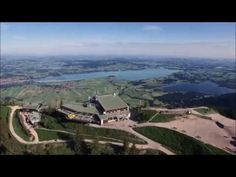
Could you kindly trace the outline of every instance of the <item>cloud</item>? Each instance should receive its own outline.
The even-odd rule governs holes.
[[[50,44],[38,43],[34,45],[30,45],[25,43],[21,43],[21,45],[14,44],[10,45],[2,45],[2,52],[8,54],[45,54],[55,55],[66,54],[70,55],[71,54],[94,54],[92,55],[101,54],[108,55],[112,54],[135,55],[147,55],[177,57],[185,57],[208,58],[230,58],[234,59],[235,55],[235,46],[234,42],[198,42],[174,43],[140,42],[86,42],[77,43],[70,42],[72,43],[56,43]]]
[[[162,30],[159,26],[153,25],[146,25],[148,26],[144,26],[143,30],[146,31],[158,31],[158,32]]]
[[[18,40],[22,40],[26,39],[26,37],[22,35],[16,35],[12,36],[13,39]]]
[[[7,31],[9,28],[10,27],[6,24],[1,23],[1,30],[3,31]]]

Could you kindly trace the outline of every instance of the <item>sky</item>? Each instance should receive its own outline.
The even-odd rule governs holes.
[[[235,23],[133,23],[129,22],[121,23],[72,23],[66,22],[64,23],[1,23],[1,54],[4,55],[142,55],[175,57],[220,58],[235,59]]]

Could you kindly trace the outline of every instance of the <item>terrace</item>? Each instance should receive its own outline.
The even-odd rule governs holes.
[[[94,117],[94,116],[98,114],[98,113],[95,107],[91,105],[85,106],[84,106],[81,104],[65,104],[59,109],[57,110],[60,112],[64,114],[65,114],[67,119],[72,120],[84,122],[90,123],[94,122],[98,123],[97,122]]]

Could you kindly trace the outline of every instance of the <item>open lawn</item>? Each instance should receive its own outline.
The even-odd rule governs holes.
[[[1,151],[0,154],[14,155],[33,154],[38,155],[42,155],[46,154],[45,149],[45,145],[42,144],[38,145],[24,145],[19,143],[11,134],[8,127],[7,117],[4,117],[8,114],[4,111],[10,112],[10,108],[3,106],[1,106],[0,121],[0,139],[2,143]],[[74,154],[74,153],[70,147],[66,144],[49,144],[48,147],[54,152],[51,154]]]
[[[150,127],[142,127],[134,128],[134,130],[149,138],[166,146],[172,150],[174,150],[177,154],[190,155],[224,155],[228,154],[228,153],[222,150],[203,143],[193,138],[175,131],[164,128],[156,127],[148,126]]]
[[[80,132],[82,132],[85,138],[89,138],[94,139],[98,137],[101,140],[113,141],[122,142],[124,141],[124,139],[128,138],[129,142],[140,144],[144,144],[145,142],[137,137],[136,136],[124,131],[120,130],[115,130],[102,128],[90,127],[88,125],[77,123],[79,122],[71,122],[66,120],[61,117],[57,116],[53,117],[48,115],[44,115],[41,124],[42,127],[51,129],[62,130],[74,133],[76,133],[76,129],[79,128]]]
[[[211,113],[215,113],[215,111],[213,109],[209,108],[198,108],[194,109],[194,110],[204,115],[211,114]]]
[[[174,120],[175,120],[175,115],[165,114],[156,114],[150,122],[156,122],[154,123],[161,122],[168,122]]]
[[[152,92],[152,96],[155,97],[161,96],[167,93],[160,91],[154,91],[156,92]]]
[[[144,104],[144,101],[139,99],[131,98],[127,95],[120,95],[121,98],[132,108],[138,107]]]
[[[101,79],[96,79],[76,81],[71,82],[47,83],[36,83],[28,85],[18,86],[14,86],[6,88],[0,88],[1,94],[1,98],[9,97],[22,100],[21,103],[26,104],[32,103],[33,104],[44,103],[48,103],[52,100],[58,99],[62,99],[66,103],[74,103],[77,101],[87,101],[88,96],[94,95],[97,91],[98,94],[112,94],[116,91],[117,87],[114,86],[105,78]]]
[[[93,138],[99,137],[99,139],[102,138],[104,139],[105,137],[108,141],[110,138],[110,141],[117,141],[122,142],[127,139],[130,143],[142,144],[146,144],[144,143],[146,142],[136,136],[130,133],[120,130],[113,129],[99,128],[91,127],[84,125],[79,125],[79,127],[80,131],[84,133],[85,135],[89,135],[95,137]]]
[[[141,123],[149,121],[152,116],[154,116],[157,112],[154,110],[140,110],[139,112],[138,110],[138,114],[137,118],[139,123]]]
[[[58,139],[67,140],[71,140],[73,139],[73,135],[60,132],[48,131],[49,130],[36,129],[37,134],[38,132],[39,139],[40,141]]]
[[[1,94],[1,98],[9,97],[19,104],[35,104],[42,103],[47,104],[54,100],[63,100],[64,103],[74,103],[86,101],[88,100],[88,97],[96,94],[101,95],[112,94],[118,91],[120,96],[126,102],[132,107],[137,107],[144,104],[144,102],[153,101],[155,96],[159,96],[163,94],[163,92],[159,91],[152,92],[147,89],[138,89],[131,83],[124,81],[120,81],[116,80],[111,82],[108,78],[97,78],[99,79],[94,79],[75,81],[68,82],[46,83],[35,83],[27,85],[21,86],[14,86],[7,88],[0,88]]]
[[[0,119],[8,120],[7,119],[10,113],[10,108],[5,106],[0,106]]]

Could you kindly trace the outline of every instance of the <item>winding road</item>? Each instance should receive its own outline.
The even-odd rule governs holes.
[[[17,141],[23,144],[31,145],[36,144],[41,144],[60,143],[65,143],[70,141],[72,140],[61,140],[59,139],[55,140],[39,141],[38,135],[36,131],[34,130],[32,130],[33,134],[35,137],[34,141],[26,141],[19,136],[15,131],[13,127],[13,122],[14,114],[17,109],[21,109],[21,107],[19,106],[10,106],[11,110],[11,113],[9,119],[9,127],[11,134],[15,137]],[[174,155],[174,153],[170,151],[166,148],[164,147],[160,144],[151,140],[144,136],[138,133],[131,128],[127,126],[122,128],[118,128],[112,127],[114,128],[108,127],[103,126],[99,128],[107,128],[116,129],[120,129],[133,134],[147,142],[147,144],[135,144],[136,148],[141,149],[156,149],[161,151],[169,155]],[[111,144],[121,146],[123,146],[123,143],[116,142],[110,141],[98,141],[98,143],[103,144]],[[74,133],[61,130],[55,130],[40,128],[42,129],[50,131],[62,132],[63,133],[74,134]],[[86,139],[83,141],[88,142],[92,142],[94,141],[90,139]],[[132,146],[132,142],[128,145],[131,147]]]
[[[91,127],[112,129],[116,129],[120,130],[125,131],[132,134],[145,141],[148,144],[136,144],[135,146],[139,149],[154,149],[159,150],[163,152],[168,155],[176,155],[171,151],[165,147],[161,144],[148,138],[137,132],[132,127],[155,126],[160,127],[164,127],[169,129],[173,129],[173,127],[177,127],[177,131],[184,134],[194,137],[195,139],[197,134],[198,139],[201,138],[201,141],[211,144],[219,148],[226,150],[224,146],[227,145],[227,148],[234,150],[234,146],[230,144],[231,139],[229,138],[236,132],[232,127],[235,123],[235,121],[224,117],[216,113],[207,116],[211,118],[211,120],[193,117],[201,114],[194,110],[195,108],[182,109],[180,108],[172,110],[171,111],[183,112],[190,111],[194,114],[189,116],[193,118],[184,119],[182,118],[171,122],[155,123],[146,122],[139,124],[131,120],[124,121],[111,123],[102,125],[102,126],[98,125],[90,124]],[[19,136],[14,130],[13,125],[14,114],[17,109],[21,109],[21,106],[10,106],[11,112],[9,119],[9,128],[11,133],[16,139],[18,141],[23,144],[39,144],[62,143],[66,143],[72,140],[61,140],[61,139],[41,141],[39,140],[37,132],[32,128],[31,131],[35,138],[33,141],[26,141]],[[114,145],[123,146],[123,142],[117,142],[119,139],[109,138],[111,141],[98,141],[99,143],[104,144],[112,144]],[[75,133],[62,130],[58,130],[42,128],[38,128],[40,129],[49,131],[65,133],[75,135]],[[216,127],[215,122],[220,121],[225,125],[225,129],[221,129]],[[150,108],[157,111],[169,111],[168,109],[162,108]],[[94,141],[91,139],[86,139],[83,141],[92,143]],[[207,108],[205,107],[196,107],[199,108]],[[151,120],[156,114],[149,119]],[[131,142],[128,146],[132,146]],[[109,139],[106,137],[101,137],[105,138]],[[201,125],[202,126],[196,126]]]

